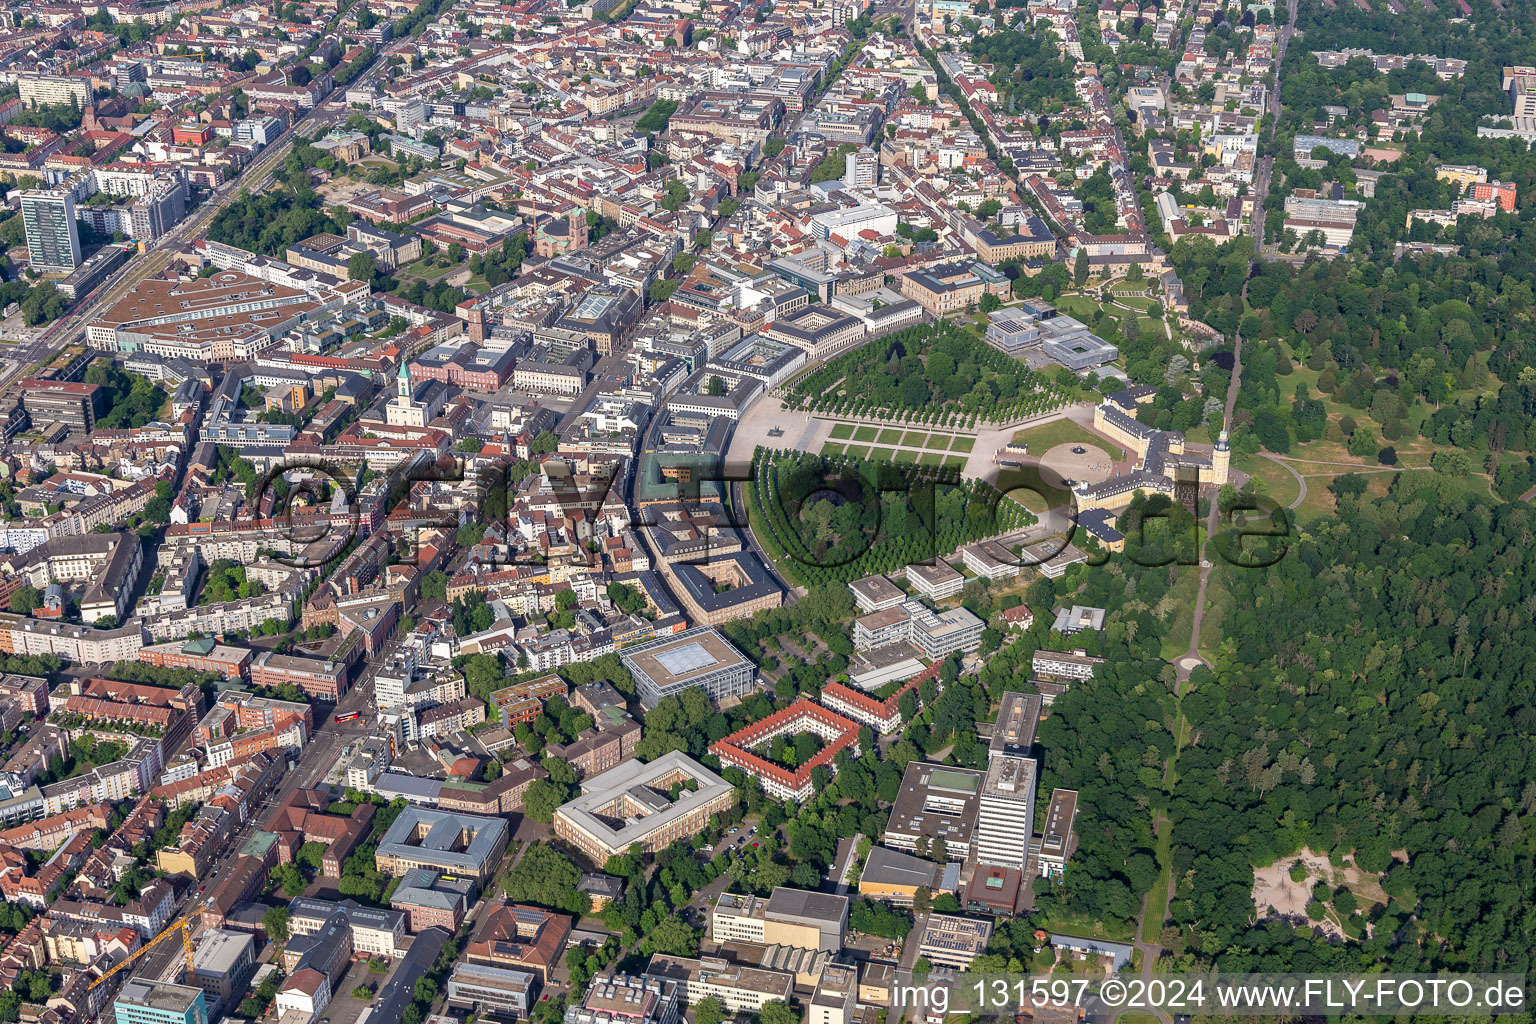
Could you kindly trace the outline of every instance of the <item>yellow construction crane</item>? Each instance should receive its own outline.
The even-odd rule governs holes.
[[[194,949],[190,936],[190,929],[193,918],[199,915],[206,906],[206,901],[200,901],[183,916],[169,925],[164,930],[94,981],[88,986],[88,990],[96,988],[121,971],[137,962],[144,954],[174,933],[180,935],[187,974],[191,974],[194,968]]]

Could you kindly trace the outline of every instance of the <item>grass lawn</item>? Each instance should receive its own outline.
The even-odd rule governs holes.
[[[854,445],[849,445],[845,450],[845,454],[851,457],[861,459],[867,458],[869,451],[868,446]]]
[[[1124,459],[1124,450],[1069,419],[1063,418],[1045,424],[1016,432],[1013,438],[1015,444],[1023,443],[1029,445],[1029,453],[1038,458],[1055,446],[1068,443],[1088,443],[1105,450],[1116,459]]]
[[[845,448],[844,444],[832,442],[825,443],[821,450],[821,455],[832,455],[832,456],[844,454]]]
[[[1200,570],[1198,566],[1179,568],[1179,577],[1168,590],[1167,598],[1177,609],[1168,628],[1168,635],[1163,638],[1163,660],[1168,661],[1183,657],[1185,651],[1189,650],[1189,634],[1195,627],[1195,597],[1200,591]]]
[[[902,442],[903,446],[920,449],[927,447],[927,435],[923,433],[908,431]]]
[[[956,436],[952,442],[951,447],[952,451],[964,453],[970,453],[974,446],[976,438]]]
[[[919,453],[909,450],[898,450],[894,457],[894,461],[898,463],[916,463],[919,457]]]
[[[867,425],[861,425],[856,428],[853,435],[854,441],[866,442],[870,442],[875,440],[879,433],[878,428]]]
[[[830,437],[835,440],[846,440],[852,437],[854,432],[854,425],[846,423],[838,423],[833,426],[830,433]]]
[[[918,460],[918,464],[924,466],[938,466],[942,464],[943,456],[936,452],[924,452]]]
[[[931,450],[940,451],[947,451],[953,439],[953,435],[941,434],[934,434],[929,437],[926,447]]]
[[[1260,492],[1281,506],[1288,507],[1299,495],[1299,486],[1294,476],[1284,467],[1268,459],[1258,456],[1239,458],[1235,467],[1258,481]]]
[[[880,431],[878,439],[880,444],[889,445],[900,445],[902,442],[902,431],[898,429],[885,429]]]
[[[879,461],[890,462],[895,453],[895,449],[875,446],[870,449],[869,458],[873,461]]]
[[[1084,295],[1061,295],[1056,298],[1053,303],[1058,310],[1078,318],[1091,315],[1101,308],[1101,304],[1095,300]]]
[[[399,276],[422,280],[428,283],[434,283],[459,269],[459,265],[451,265],[447,267],[440,268],[428,265],[430,260],[436,259],[435,255],[416,262],[400,269]]]
[[[950,466],[963,467],[967,461],[965,457],[956,455],[946,456],[944,466]]]

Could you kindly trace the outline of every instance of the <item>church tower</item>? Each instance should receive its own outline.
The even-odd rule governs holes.
[[[397,379],[397,403],[404,407],[409,407],[412,401],[413,391],[408,364],[402,362]]]
[[[1229,478],[1230,450],[1229,435],[1224,428],[1220,433],[1212,451],[1212,483],[1219,487],[1226,484]]]

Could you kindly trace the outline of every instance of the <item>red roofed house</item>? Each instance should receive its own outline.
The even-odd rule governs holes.
[[[777,799],[790,799],[803,802],[815,794],[812,775],[816,768],[825,766],[832,771],[832,761],[838,753],[847,748],[853,756],[858,756],[858,724],[803,697],[789,706],[712,744],[710,749],[724,765],[736,767],[761,780],[765,793]],[[780,735],[810,732],[825,740],[827,745],[793,771],[750,752]]]

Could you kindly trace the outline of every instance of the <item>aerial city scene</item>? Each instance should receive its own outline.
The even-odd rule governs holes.
[[[44,0],[0,14],[0,1024],[1170,1024],[1470,1017],[1524,1022],[1536,929],[1536,0]]]

